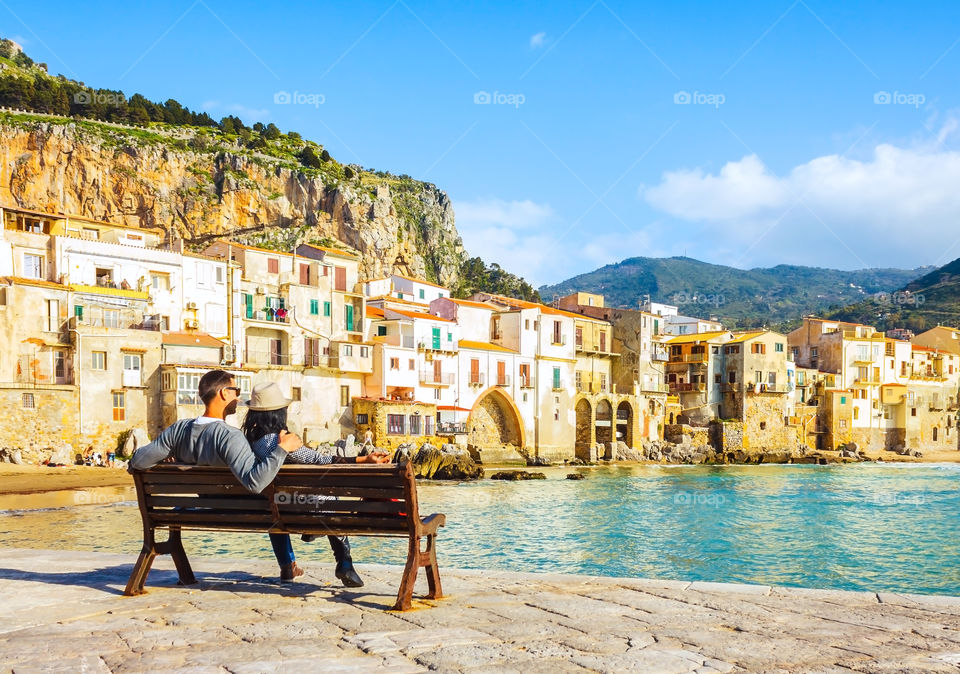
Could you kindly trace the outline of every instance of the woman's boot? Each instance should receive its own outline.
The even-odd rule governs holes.
[[[355,570],[353,564],[350,551],[349,540],[346,536],[339,537],[333,536],[327,536],[332,549],[337,563],[335,573],[336,577],[347,587],[362,587],[364,583]]]

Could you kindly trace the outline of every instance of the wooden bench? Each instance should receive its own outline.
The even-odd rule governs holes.
[[[426,598],[436,599],[443,596],[434,548],[438,528],[445,525],[445,516],[437,513],[421,519],[418,510],[415,479],[411,464],[400,465],[339,464],[326,466],[294,465],[283,466],[271,485],[260,494],[253,494],[240,485],[228,468],[174,464],[161,464],[150,469],[133,473],[144,530],[143,548],[123,594],[128,596],[141,594],[153,561],[158,554],[171,554],[181,583],[190,585],[196,582],[181,541],[181,531],[192,530],[329,535],[408,537],[408,555],[394,610],[409,610],[419,567],[426,568],[429,591]],[[156,542],[156,529],[168,529],[168,541]],[[421,551],[421,540],[426,538],[426,549]]]

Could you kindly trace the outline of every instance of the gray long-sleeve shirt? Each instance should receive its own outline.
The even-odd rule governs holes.
[[[220,420],[204,423],[196,423],[194,419],[177,421],[166,429],[152,442],[135,451],[129,465],[131,470],[146,470],[171,457],[182,463],[200,465],[229,467],[240,483],[251,492],[258,493],[271,483],[286,458],[286,452],[278,445],[259,456],[254,454],[242,432]]]

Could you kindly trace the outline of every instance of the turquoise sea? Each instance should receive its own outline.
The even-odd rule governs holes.
[[[448,521],[437,542],[441,569],[454,567],[752,583],[859,590],[879,590],[960,595],[960,464],[859,464],[840,466],[650,466],[541,469],[549,479],[523,482],[421,483],[421,514],[445,512]],[[142,531],[138,509],[128,500],[131,490],[86,491],[70,498],[82,505],[34,510],[4,510],[0,516],[0,544],[5,546],[129,552],[132,561],[139,550]],[[265,535],[184,533],[188,554],[273,558]],[[403,563],[406,549],[405,540],[353,538],[354,560],[362,566],[363,562]],[[301,564],[333,561],[325,540],[307,544],[295,539],[294,546]],[[566,480],[567,472],[584,472],[585,480]],[[3,507],[19,507],[7,497]]]

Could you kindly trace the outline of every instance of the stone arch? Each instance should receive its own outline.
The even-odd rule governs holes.
[[[576,456],[588,455],[590,448],[594,443],[593,436],[593,411],[590,402],[585,398],[580,398],[576,404],[575,408],[576,416],[576,433],[575,450]]]
[[[519,450],[525,446],[525,435],[520,413],[514,401],[499,387],[491,387],[477,399],[467,419],[468,445],[481,449],[488,448],[500,448],[510,445]]]
[[[614,438],[613,430],[614,424],[613,406],[607,398],[602,398],[596,403],[595,426],[596,442],[602,444],[606,447],[608,443],[612,442]]]
[[[632,448],[634,445],[633,431],[634,417],[634,409],[630,402],[624,400],[617,405],[616,414],[615,427],[619,435],[619,439],[623,441],[627,446]]]

